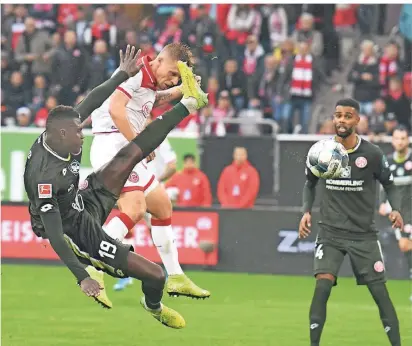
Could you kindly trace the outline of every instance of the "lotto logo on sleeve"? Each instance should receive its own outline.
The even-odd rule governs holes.
[[[38,195],[40,199],[45,198],[51,198],[52,196],[52,184],[38,184]]]

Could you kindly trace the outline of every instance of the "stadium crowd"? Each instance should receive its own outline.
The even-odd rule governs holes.
[[[59,104],[73,105],[81,100],[87,92],[111,76],[118,63],[118,50],[129,44],[141,47],[143,54],[153,57],[169,42],[185,42],[193,49],[196,65],[195,70],[202,78],[202,85],[208,90],[210,105],[199,114],[194,114],[179,127],[184,131],[196,131],[200,128],[207,133],[221,136],[227,133],[243,133],[244,127],[222,123],[224,118],[274,119],[280,126],[280,131],[288,133],[297,132],[307,133],[316,94],[321,84],[336,85],[331,81],[334,71],[341,71],[341,30],[356,27],[364,38],[360,55],[348,77],[348,82],[354,84],[354,95],[361,103],[365,132],[378,135],[388,133],[399,123],[411,128],[410,111],[411,89],[411,42],[407,37],[403,38],[403,53],[396,42],[389,42],[382,50],[377,47],[370,32],[370,5],[306,5],[292,4],[284,5],[268,4],[262,5],[232,4],[210,5],[141,5],[49,4],[15,5],[6,4],[2,6],[1,58],[2,84],[1,90],[2,126],[44,127],[49,110]],[[319,133],[332,132],[330,121],[325,121]],[[172,106],[167,105],[153,110],[154,118]],[[296,123],[293,118],[296,111],[300,114]],[[378,26],[378,33],[384,30]],[[379,15],[384,15],[384,7]]]

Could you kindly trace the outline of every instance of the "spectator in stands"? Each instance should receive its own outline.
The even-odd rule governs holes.
[[[336,133],[335,126],[332,119],[327,119],[321,126],[319,130],[319,134],[322,135],[335,135]]]
[[[111,51],[117,44],[117,28],[109,23],[107,19],[105,10],[102,8],[97,8],[94,12],[93,17],[93,21],[90,25],[85,31],[84,36],[84,44],[89,47],[89,51],[91,52],[95,41],[98,40],[104,40],[107,44]]]
[[[243,71],[246,77],[247,93],[247,98],[253,98],[258,97],[258,90],[261,78],[262,78],[264,69],[264,55],[265,53],[256,36],[250,34],[246,41],[246,47],[244,51],[243,64]]]
[[[57,19],[59,26],[59,33],[63,35],[67,29],[75,23],[79,16],[79,10],[80,6],[77,4],[60,4],[58,10],[58,15]]]
[[[45,127],[48,115],[50,111],[58,105],[57,100],[54,96],[49,96],[46,102],[44,107],[38,110],[35,116],[34,123],[35,126],[43,128]]]
[[[176,201],[176,205],[180,207],[209,207],[212,203],[212,197],[210,183],[208,177],[197,167],[195,157],[193,154],[185,154],[183,161],[183,170],[174,174],[166,184],[167,192],[174,196]]]
[[[117,29],[117,31],[123,33],[128,29],[132,27],[132,24],[130,19],[126,14],[125,10],[124,9],[124,5],[114,4],[107,4],[106,6],[108,22],[115,26]]]
[[[270,46],[272,51],[281,45],[281,43],[285,41],[288,37],[288,24],[289,26],[287,14],[283,6],[275,4],[271,4],[271,13],[268,19],[268,28],[270,39]]]
[[[386,105],[383,99],[378,98],[373,104],[373,109],[371,114],[369,114],[369,121],[370,133],[375,136],[380,136],[387,133],[386,125],[385,123],[388,117],[387,118]]]
[[[235,114],[235,112],[231,104],[230,95],[228,91],[225,90],[220,92],[216,107],[214,107],[212,113],[212,117],[209,117],[209,121],[204,132],[208,135],[212,134],[218,136],[225,136],[228,128],[231,126],[224,123],[223,120],[233,118]]]
[[[276,59],[274,55],[267,55],[264,62],[265,64],[264,72],[259,84],[259,96],[262,100],[265,108],[270,107],[272,111],[272,118],[276,120],[280,125],[281,121],[281,110],[278,109],[282,106],[280,100],[276,98],[277,94],[276,93],[277,87],[276,82],[279,80],[277,71],[280,61]]]
[[[245,106],[246,102],[246,78],[242,70],[239,69],[237,61],[234,59],[230,59],[225,62],[224,67],[224,71],[220,74],[219,85],[221,90],[228,90],[230,94],[232,103],[237,111]]]
[[[32,16],[43,30],[47,30],[49,34],[55,31],[56,27],[58,6],[60,5],[54,4],[45,4],[39,3],[41,4],[34,4],[29,6],[29,15]]]
[[[34,84],[32,89],[31,100],[29,107],[34,113],[44,106],[48,91],[47,89],[47,85],[46,78],[42,75],[37,75],[34,79]]]
[[[314,57],[320,57],[323,52],[323,38],[321,33],[314,29],[314,18],[312,14],[307,13],[303,13],[299,19],[299,29],[293,33],[292,38],[295,43],[303,42],[307,42],[311,48],[311,52]]]
[[[310,47],[306,40],[298,43],[297,55],[289,60],[288,64],[284,73],[279,94],[283,100],[290,100],[291,107],[289,115],[285,117],[288,122],[288,132],[292,133],[294,111],[298,110],[300,117],[299,127],[301,127],[303,133],[308,133],[308,128],[311,116],[312,103],[317,89],[321,81],[330,84],[320,65],[320,61],[315,56],[310,53]]]
[[[116,63],[113,57],[108,53],[106,41],[102,40],[97,40],[94,44],[94,53],[90,60],[88,69],[89,73],[88,84],[88,90],[91,90],[105,81],[110,78],[110,77],[116,69],[117,67]]]
[[[17,68],[14,63],[14,65],[13,66],[13,61],[10,56],[10,54],[2,50],[1,55],[1,82],[2,88],[9,83],[12,74],[14,70],[18,69]]]
[[[232,58],[235,58],[243,55],[244,46],[249,35],[253,34],[258,37],[260,33],[259,16],[256,10],[253,9],[252,5],[246,4],[232,4],[229,11],[226,24],[227,28],[226,37],[229,42],[230,53]]]
[[[384,53],[380,60],[379,68],[380,76],[380,83],[382,90],[382,96],[386,96],[388,93],[389,79],[394,76],[399,76],[399,77],[403,76],[402,67],[399,58],[399,48],[396,42],[392,41],[386,45],[384,49]]]
[[[234,159],[232,164],[224,168],[219,178],[217,190],[217,195],[220,203],[223,208],[234,208],[238,209],[245,208],[252,208],[254,205],[259,191],[260,179],[258,171],[254,168],[248,160],[247,151],[245,147],[236,147],[234,150],[233,159]]]
[[[348,81],[354,83],[354,93],[353,97],[360,102],[361,110],[360,108],[361,113],[368,115],[372,112],[373,107],[373,103],[380,95],[379,69],[378,60],[376,57],[374,46],[374,41],[366,40],[361,43],[361,53],[358,59],[355,63],[348,77]]]
[[[216,22],[209,17],[207,6],[201,4],[197,6],[197,16],[195,20],[189,24],[187,31],[188,37],[184,39],[193,47],[193,52],[199,59],[201,64],[206,65],[208,73],[208,75],[216,75],[218,71],[218,59],[215,58],[220,50],[221,43],[220,42],[220,34]]]
[[[157,54],[149,37],[149,36],[144,34],[139,36],[139,46],[141,50],[141,55],[144,56],[148,56],[152,59],[156,59],[155,58]],[[135,33],[132,31],[128,31],[128,35],[129,34],[132,32]],[[132,43],[127,43],[130,44]]]
[[[6,47],[14,51],[17,46],[19,38],[24,31],[25,27],[24,22],[27,15],[27,8],[23,5],[19,4],[14,7],[13,11],[13,15],[9,15],[5,22],[2,22],[2,32],[7,40]]]
[[[412,4],[403,4],[399,24],[399,29],[401,34],[404,39],[404,70],[407,72],[412,73]]]
[[[16,116],[17,124],[15,125],[22,127],[29,127],[31,124],[31,112],[29,108],[27,107],[20,107],[16,112]]]
[[[77,37],[77,41],[79,45],[83,45],[84,43],[85,32],[88,27],[89,23],[87,19],[87,15],[86,10],[83,6],[79,5],[78,4],[77,14],[77,18],[75,22],[72,22],[67,25],[68,29],[72,30],[76,33]]]
[[[388,95],[385,99],[388,114],[393,113],[398,124],[406,127],[411,132],[411,103],[406,96],[403,91],[402,80],[398,77],[395,76],[390,79],[389,84],[389,88]]]
[[[51,81],[53,90],[58,93],[59,102],[63,104],[72,105],[79,93],[84,91],[86,88],[87,69],[89,68],[87,54],[77,44],[77,39],[75,31],[66,31],[64,38],[64,45],[59,49],[56,52],[53,59]]]
[[[181,23],[180,24],[179,20],[172,16],[169,20],[168,19],[167,25],[161,33],[157,41],[154,46],[155,50],[159,53],[164,47],[165,46],[170,43],[177,43],[181,41],[183,32],[182,28],[180,27]]]
[[[361,135],[365,135],[369,134],[369,127],[368,118],[366,115],[362,115],[361,113],[359,122],[356,128],[358,134]]]
[[[30,92],[26,88],[24,84],[24,79],[22,73],[18,71],[14,71],[11,75],[10,82],[3,86],[2,87],[5,94],[4,98],[4,102],[7,107],[15,111],[19,108],[27,106],[30,102]]]
[[[49,34],[47,32],[36,29],[36,24],[33,17],[27,17],[25,21],[25,30],[20,37],[15,52],[15,60],[22,65],[23,70],[29,75],[34,74],[44,74],[49,75],[51,72],[51,59],[53,52]]]
[[[218,96],[219,88],[219,84],[218,80],[214,77],[212,77],[208,79],[207,86],[207,90],[209,103],[208,104],[213,107],[216,106]]]

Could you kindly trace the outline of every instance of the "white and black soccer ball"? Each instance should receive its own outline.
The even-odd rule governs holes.
[[[333,139],[327,139],[316,142],[310,149],[307,156],[306,167],[317,177],[325,179],[338,178],[340,177],[342,172],[348,165],[349,161],[349,157],[347,152],[343,145],[337,142]]]

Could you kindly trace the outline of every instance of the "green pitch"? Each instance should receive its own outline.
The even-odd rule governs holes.
[[[1,338],[2,346],[108,346],[135,345],[148,346],[152,345],[177,346],[185,345],[196,346],[308,346],[308,312],[314,281],[309,277],[293,277],[194,272],[189,274],[196,283],[212,291],[212,298],[202,301],[180,298],[165,298],[165,303],[178,310],[186,318],[187,326],[184,330],[171,330],[161,325],[144,311],[138,304],[141,293],[139,282],[122,292],[113,292],[111,288],[115,280],[107,277],[106,284],[115,308],[109,311],[104,310],[80,292],[68,270],[63,267],[2,265],[2,333]],[[323,345],[366,346],[384,346],[389,344],[380,322],[377,310],[365,287],[357,287],[352,279],[340,279],[339,285],[332,293],[328,310],[328,318],[323,337]],[[412,345],[412,310],[409,302],[410,284],[406,281],[391,281],[389,287],[401,324],[403,345]]]

